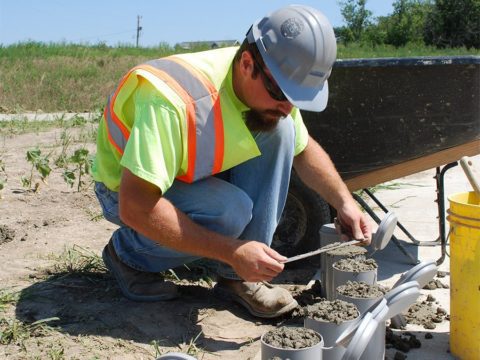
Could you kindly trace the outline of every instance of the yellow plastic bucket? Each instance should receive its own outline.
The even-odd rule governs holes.
[[[447,218],[450,224],[450,280],[451,284],[450,295],[450,347],[451,353],[463,360],[480,359],[480,198],[473,192],[452,194],[448,198],[450,205],[449,214]]]

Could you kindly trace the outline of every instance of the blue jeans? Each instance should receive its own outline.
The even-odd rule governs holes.
[[[241,164],[224,173],[189,184],[176,180],[163,196],[195,222],[211,230],[230,237],[247,240],[255,240],[270,246],[285,204],[294,154],[295,135],[292,118],[281,119],[276,128],[269,132],[255,132],[253,135],[262,155]],[[113,244],[117,254],[124,263],[140,271],[161,272],[197,260],[198,256],[177,251],[161,245],[122,223],[119,217],[118,202],[118,193],[110,190],[97,181],[95,188],[96,195],[102,207],[104,217],[109,221],[120,226],[112,235]],[[230,266],[220,262],[215,262],[216,271],[219,276],[238,280],[238,277]]]

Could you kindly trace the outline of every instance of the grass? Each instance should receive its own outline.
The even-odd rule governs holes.
[[[106,99],[124,73],[132,67],[149,59],[162,57],[181,51],[161,43],[158,47],[150,48],[118,47],[108,47],[103,45],[91,46],[68,44],[48,44],[36,42],[29,42],[0,47],[0,105],[6,113],[19,113],[27,110],[34,111],[41,110],[47,112],[59,111],[76,112],[86,112],[98,110],[104,107]]]
[[[57,317],[53,317],[39,320],[29,324],[13,318],[0,317],[0,345],[9,345],[11,344],[19,346],[22,350],[26,352],[25,341],[33,337],[42,337],[48,335],[52,330],[49,323],[61,320]],[[3,289],[0,292],[0,311],[5,311],[8,306],[16,306],[16,305],[20,298],[20,292]],[[52,359],[60,359],[57,357],[49,357]]]
[[[81,247],[75,244],[73,247],[65,249],[63,253],[59,255],[51,255],[55,263],[51,269],[49,269],[48,274],[58,279],[73,275],[80,276],[85,276],[89,278],[103,276],[107,271],[105,266],[101,257],[92,251]]]
[[[422,187],[423,185],[414,184],[410,183],[398,182],[388,182],[380,184],[379,184],[369,188],[370,192],[373,194],[378,191],[383,190],[397,190],[406,187],[410,186],[411,187]]]
[[[107,97],[113,90],[121,77],[128,69],[144,61],[185,51],[162,44],[149,48],[119,47],[110,47],[103,45],[88,46],[71,44],[27,42],[6,46],[0,46],[0,113],[17,113],[41,110],[45,112],[63,111],[70,112],[81,112],[100,111],[105,105]],[[384,45],[374,47],[363,44],[352,43],[346,46],[339,43],[338,50],[338,59],[353,58],[392,57],[438,55],[455,55],[480,54],[479,50],[455,49],[440,49],[413,44],[400,48]],[[205,47],[196,47],[193,51],[205,50]]]
[[[4,311],[8,305],[11,305],[16,304],[19,298],[19,293],[17,292],[13,292],[3,289],[4,290],[0,290],[0,311]]]
[[[409,44],[404,47],[397,48],[391,45],[386,45],[386,44],[374,46],[358,43],[352,43],[347,45],[341,44],[338,45],[337,54],[337,58],[341,59],[362,58],[400,57],[434,56],[449,56],[472,55],[480,55],[480,50],[461,48],[454,48],[438,49],[435,47],[416,44]]]
[[[82,138],[80,138],[75,142],[84,142],[86,139],[89,142],[95,142],[97,132],[96,128],[100,120],[100,115],[89,120],[83,117],[78,115],[66,120],[64,115],[50,120],[30,120],[25,116],[21,116],[15,117],[10,120],[6,120],[0,121],[0,135],[8,137],[28,133],[38,133],[58,128],[68,129],[75,128],[82,128],[89,127],[86,133],[82,134]]]
[[[205,351],[197,346],[197,343],[200,336],[202,335],[203,331],[200,331],[195,337],[190,339],[188,344],[186,344],[184,352],[189,355],[193,356],[197,356],[198,355],[202,352],[206,352]]]
[[[57,317],[50,318],[39,320],[29,324],[24,323],[15,319],[10,319],[0,318],[0,344],[4,345],[13,344],[19,345],[24,348],[23,342],[31,337],[37,337],[44,336],[52,330],[48,324],[48,323],[54,321],[59,321]]]
[[[76,288],[81,289],[91,287],[91,284],[97,285],[102,284],[109,278],[106,268],[101,257],[90,250],[74,245],[73,247],[67,248],[59,255],[52,254],[48,256],[48,259],[53,260],[54,264],[50,267],[45,269],[41,272],[45,281],[51,285],[69,288]]]

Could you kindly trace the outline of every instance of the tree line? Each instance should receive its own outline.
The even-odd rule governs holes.
[[[334,28],[340,41],[346,44],[353,42],[367,43],[373,46],[383,44],[388,44],[397,47],[402,47],[409,43],[414,43],[435,46],[439,48],[451,48],[462,47],[480,49],[480,0],[397,0],[393,2],[393,11],[391,15],[374,18],[371,11],[367,9],[367,0],[339,0],[340,7],[346,26]]]

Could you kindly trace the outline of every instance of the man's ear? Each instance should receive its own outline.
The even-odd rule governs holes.
[[[240,72],[241,70],[243,76],[247,76],[249,75],[251,76],[254,70],[254,64],[252,56],[250,52],[246,50],[244,52],[243,50],[240,60]]]

